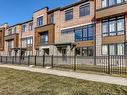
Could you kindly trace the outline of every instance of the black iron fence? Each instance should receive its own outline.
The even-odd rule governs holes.
[[[30,66],[30,65],[46,67],[51,68],[68,69],[74,70],[75,72],[75,70],[88,71],[98,72],[110,74],[127,74],[127,56],[100,56],[92,57],[76,56],[25,56],[21,58],[22,57],[16,56],[1,56],[0,58],[0,62],[4,64],[19,64],[26,65]]]

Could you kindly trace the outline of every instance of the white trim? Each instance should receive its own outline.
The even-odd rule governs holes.
[[[28,36],[24,36],[21,38],[33,37],[33,35],[29,35]]]
[[[43,17],[44,19],[44,15],[38,15],[40,16],[36,16],[36,19],[40,17]]]
[[[84,23],[86,24],[82,24],[74,26],[63,28],[60,30],[71,29],[69,28],[74,28],[82,26],[89,25],[93,23]]]

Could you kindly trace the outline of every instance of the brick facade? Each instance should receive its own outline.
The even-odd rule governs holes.
[[[126,22],[127,24],[127,11],[125,10],[127,2],[123,2],[119,4],[114,5],[110,7],[102,8],[102,1],[100,0],[80,0],[73,4],[63,7],[50,10],[46,7],[42,9],[38,10],[34,12],[31,20],[21,23],[16,24],[12,26],[8,26],[7,24],[3,25],[0,26],[0,30],[4,28],[4,35],[0,34],[1,38],[3,35],[2,44],[2,48],[0,52],[0,55],[6,55],[4,56],[10,55],[10,51],[12,56],[18,55],[19,56],[23,54],[27,55],[42,55],[46,53],[48,55],[74,55],[76,52],[76,50],[80,49],[82,50],[79,50],[81,54],[85,55],[86,51],[85,49],[91,47],[89,48],[93,48],[93,51],[90,49],[90,52],[94,52],[93,53],[92,56],[96,56],[94,55],[101,56],[102,54],[102,45],[105,44],[125,43],[127,39],[127,32],[123,35],[116,36],[110,37],[102,37],[102,20],[105,19],[109,19],[115,17],[124,16],[125,18],[125,32],[127,28]],[[80,17],[80,7],[87,4],[91,5],[90,6],[89,8],[90,12],[89,15]],[[86,41],[84,36],[89,35],[83,33],[90,30],[89,25],[93,25],[94,29],[93,30],[93,39],[89,38],[88,37]],[[73,13],[73,19],[66,21],[65,18],[65,12],[70,9],[72,9]],[[78,41],[76,41],[76,29],[78,29],[79,28],[83,28],[79,30],[81,31],[82,30],[83,31],[82,38]],[[38,21],[36,20],[40,17],[44,17],[42,23],[40,20],[39,24],[44,24],[41,26],[37,26]],[[33,23],[32,28],[34,29],[30,30],[30,24]],[[48,42],[41,43],[42,40],[48,40]],[[70,28],[72,32],[63,33],[65,32],[63,31],[71,31],[69,30]],[[25,32],[23,32],[23,25],[25,25]],[[10,30],[11,29],[12,29],[12,34],[8,34]],[[29,44],[25,47],[23,47],[24,44]],[[16,29],[16,33],[13,33],[14,31],[15,27]],[[13,46],[9,49],[9,44]],[[90,55],[89,50],[87,51],[88,55]],[[25,41],[23,43],[23,40],[27,40]],[[32,40],[29,38],[32,37]],[[121,11],[119,10],[124,9]],[[53,22],[50,21],[52,20]]]

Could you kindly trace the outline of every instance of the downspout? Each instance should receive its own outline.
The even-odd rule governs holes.
[[[94,35],[95,39],[93,40],[95,40],[95,44],[94,55],[94,63],[96,66],[96,0],[94,0]]]

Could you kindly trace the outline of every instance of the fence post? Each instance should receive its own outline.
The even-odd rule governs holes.
[[[45,55],[43,55],[43,68],[45,64]]]
[[[108,74],[112,73],[110,71],[110,55],[108,55]]]
[[[94,57],[94,64],[96,67],[96,54]]]
[[[74,71],[76,71],[76,65],[77,57],[78,56],[74,55]]]
[[[52,54],[51,61],[51,66],[53,69],[53,56]]]
[[[7,55],[6,57],[6,65],[7,63]]]
[[[14,64],[14,56],[12,56],[12,64]]]
[[[37,56],[35,54],[35,67],[36,65],[36,58]]]
[[[30,64],[30,55],[28,55],[28,67]]]
[[[1,64],[2,62],[2,55],[1,57]]]

